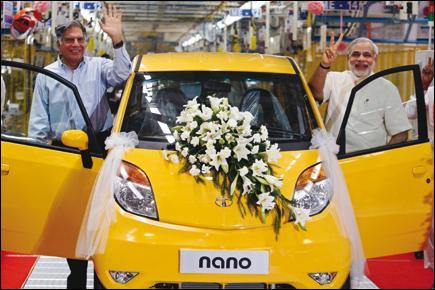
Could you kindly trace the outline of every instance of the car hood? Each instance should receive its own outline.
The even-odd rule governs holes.
[[[162,150],[136,149],[128,150],[124,156],[124,160],[133,164],[143,170],[149,178],[156,202],[160,221],[167,223],[204,228],[223,229],[240,229],[271,226],[273,219],[271,214],[264,225],[256,215],[248,213],[243,219],[237,204],[237,198],[235,197],[231,206],[224,207],[218,206],[216,200],[220,195],[220,189],[215,187],[211,180],[206,180],[205,184],[197,183],[189,173],[179,173],[181,165],[164,160]],[[307,150],[305,151],[291,151],[281,152],[281,157],[275,170],[277,176],[283,174],[284,178],[281,190],[284,196],[291,199],[297,179],[304,170],[318,161],[318,150]],[[242,198],[244,206],[247,203]]]

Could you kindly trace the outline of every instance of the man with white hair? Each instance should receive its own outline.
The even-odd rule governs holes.
[[[407,141],[407,131],[412,128],[408,120],[402,104],[399,92],[396,86],[384,78],[378,78],[363,88],[357,93],[346,128],[346,152],[351,152],[391,144]],[[323,54],[319,66],[309,81],[309,85],[316,100],[320,103],[329,102],[325,118],[326,129],[335,137],[337,137],[341,126],[352,88],[372,74],[374,69],[379,50],[375,43],[367,38],[357,38],[350,43],[348,49],[348,62],[349,70],[342,72],[329,72],[330,67],[336,58],[337,48],[343,37],[341,34],[336,44],[334,40],[334,35],[332,32],[330,44]]]

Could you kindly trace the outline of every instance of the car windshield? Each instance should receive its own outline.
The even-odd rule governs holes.
[[[138,74],[135,78],[123,123],[122,131],[136,131],[140,141],[174,143],[171,129],[176,125],[176,120],[187,102],[196,98],[199,103],[203,103],[207,96],[222,98],[228,98],[230,104],[237,107],[242,111],[250,111],[254,117],[251,126],[255,128],[264,125],[268,128],[270,140],[279,143],[310,141],[311,131],[316,125],[306,94],[299,76],[283,74],[240,72],[212,72],[196,71],[184,72],[162,72]]]

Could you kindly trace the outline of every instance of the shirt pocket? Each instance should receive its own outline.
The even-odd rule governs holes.
[[[369,134],[374,131],[382,130],[385,131],[384,121],[385,109],[382,105],[373,98],[367,97],[362,97],[353,107],[349,118],[349,122],[352,127],[354,131],[358,132],[361,134]]]

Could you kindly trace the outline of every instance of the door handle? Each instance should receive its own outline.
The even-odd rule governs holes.
[[[1,175],[8,175],[9,173],[9,165],[7,164],[3,164],[2,162],[1,167]]]
[[[412,169],[412,172],[415,177],[420,177],[425,174],[427,170],[425,166],[417,166]]]

